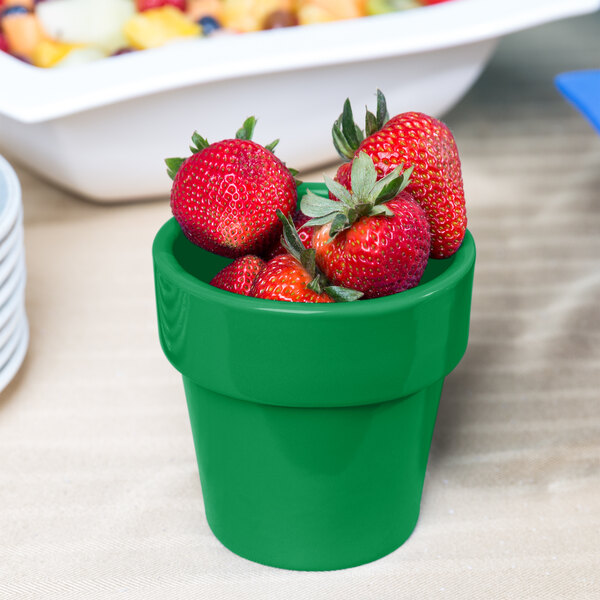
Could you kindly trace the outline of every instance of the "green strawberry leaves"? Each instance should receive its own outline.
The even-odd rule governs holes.
[[[293,257],[297,259],[312,278],[307,287],[311,290],[318,294],[326,293],[336,302],[346,302],[358,300],[363,296],[362,292],[336,286],[330,286],[325,276],[319,269],[316,263],[316,253],[314,248],[305,248],[299,237],[291,217],[285,215],[281,210],[277,209],[276,213],[283,226],[283,234],[281,242],[284,247]]]
[[[377,205],[370,210],[369,216],[375,216],[380,215],[392,217],[396,214],[390,209],[390,208],[384,205]]]
[[[206,138],[199,135],[197,131],[195,131],[192,136],[192,140],[193,144],[190,148],[191,152],[194,154],[208,147],[209,143]]]
[[[167,173],[172,180],[176,177],[175,176],[183,163],[187,159],[178,157],[164,159],[167,167]],[[202,137],[196,130],[192,136],[192,144],[189,148],[193,155],[208,147],[209,143],[206,138]]]
[[[351,173],[352,191],[355,197],[366,198],[369,194],[377,180],[377,172],[370,157],[366,153],[362,152],[352,161]]]
[[[244,122],[242,126],[236,133],[235,138],[242,140],[251,140],[253,135],[256,124],[256,118],[252,116],[247,118]]]
[[[343,107],[343,111],[339,118],[334,123],[332,130],[334,145],[338,153],[343,159],[347,160],[351,159],[364,137],[363,131],[355,124],[351,106],[349,99],[346,99]]]
[[[331,221],[330,234],[330,238],[332,239],[340,232],[350,227],[352,215],[347,215],[343,213],[336,213]]]
[[[252,140],[257,120],[254,116],[250,116],[244,122],[241,128],[236,131],[235,138],[241,140]],[[174,158],[165,158],[165,163],[167,167],[167,175],[173,180],[186,158]],[[210,145],[207,139],[203,137],[195,131],[192,136],[192,144],[189,148],[193,155],[206,148]],[[267,145],[263,147],[272,153],[279,142],[279,138]]]
[[[339,183],[327,177],[324,178],[326,186],[333,196],[339,198],[339,202],[328,198],[324,198],[308,191],[301,201],[300,208],[303,213],[312,218],[303,226],[307,227],[324,225],[330,223],[330,238],[334,238],[338,233],[351,227],[356,221],[365,216],[383,216],[394,217],[394,212],[384,204],[397,196],[409,184],[412,167],[402,172],[403,165],[399,165],[390,173],[378,181],[376,168],[371,158],[366,153],[362,152],[353,160],[351,170],[352,192]]]
[[[389,114],[387,109],[387,105],[385,97],[381,90],[377,89],[376,96],[377,94],[377,99],[376,116],[367,109],[366,108],[365,121],[365,130],[367,137],[382,129],[389,120]]]
[[[337,198],[347,206],[351,206],[352,204],[351,192],[345,187],[341,184],[332,179],[327,176],[324,176],[324,181],[329,191]],[[330,203],[333,202],[331,205],[334,210],[340,209],[337,202],[329,200]],[[306,216],[312,216],[311,214]]]
[[[372,189],[372,193],[375,197],[375,204],[378,205],[386,202],[395,197],[408,186],[414,167],[412,166],[403,171],[403,164],[397,166],[394,170],[380,180],[376,182]]]
[[[324,289],[325,293],[336,302],[348,302],[355,301],[359,299],[363,296],[362,292],[339,286],[326,286]]]
[[[276,213],[283,226],[283,237],[281,241],[283,246],[292,256],[301,261],[301,255],[306,249],[304,245],[297,234],[293,221],[290,217],[286,215],[279,209],[277,209]]]
[[[319,218],[337,213],[340,209],[340,203],[330,199],[319,196],[308,190],[306,194],[301,201],[301,210],[306,216]],[[317,223],[312,224],[316,225]]]
[[[278,145],[280,140],[278,139],[277,139],[265,146],[265,149],[269,150],[269,151],[274,153],[274,150],[277,145]]]
[[[366,108],[365,121],[365,131],[361,130],[359,126],[355,123],[350,101],[347,98],[344,103],[342,113],[334,123],[332,130],[333,143],[336,150],[342,159],[347,161],[352,160],[362,141],[367,137],[382,129],[389,120],[389,115],[386,100],[384,94],[378,89],[376,93],[377,97],[377,105],[375,115]]]
[[[167,173],[173,181],[178,171],[185,160],[184,158],[168,158],[164,160],[167,167]]]
[[[247,118],[244,122],[242,126],[236,133],[236,139],[245,140],[252,140],[252,139],[257,121],[257,119],[253,116]],[[276,139],[263,147],[273,153],[276,146],[277,146],[280,140]]]

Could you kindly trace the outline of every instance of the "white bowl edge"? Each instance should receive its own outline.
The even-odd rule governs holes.
[[[40,122],[136,97],[186,86],[254,75],[417,53],[490,39],[555,20],[592,12],[600,7],[600,0],[455,0],[449,3],[387,15],[309,26],[177,43],[153,50],[147,50],[66,69],[36,69],[0,52],[0,73],[4,81],[19,81],[19,85],[7,86],[0,96],[0,113],[25,123]]]

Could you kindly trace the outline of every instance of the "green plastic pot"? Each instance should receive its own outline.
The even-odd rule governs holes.
[[[412,533],[417,522],[429,450],[444,378],[461,360],[467,345],[476,246],[469,231],[459,251],[448,260],[430,260],[422,282],[415,288],[392,296],[343,304],[299,304],[249,298],[216,289],[207,282],[231,260],[201,250],[186,239],[173,218],[159,230],[153,245],[156,296],[160,341],[167,358],[182,375],[197,458],[207,520],[217,539],[238,555],[266,565],[299,570],[329,570],[356,566],[379,558],[398,548]],[[304,184],[299,193],[308,187],[320,194],[327,194],[323,184]]]

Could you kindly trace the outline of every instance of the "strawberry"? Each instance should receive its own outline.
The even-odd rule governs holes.
[[[216,287],[230,292],[248,296],[251,288],[256,278],[260,272],[265,266],[265,262],[260,258],[254,255],[246,255],[236,259],[230,264],[215,275],[210,284]]]
[[[347,189],[351,189],[350,179],[351,177],[351,172],[352,162],[346,162],[341,164],[336,173],[335,180],[344,185]],[[335,197],[332,198],[335,199]]]
[[[315,303],[330,303],[336,301],[351,301],[359,299],[363,294],[336,286],[331,286],[316,266],[314,249],[305,248],[298,235],[291,218],[278,211],[278,215],[283,224],[283,245],[288,252],[273,257],[258,275],[252,287],[249,295],[258,298],[292,302]]]
[[[285,253],[277,256],[270,260],[253,285],[249,295],[258,298],[294,302],[332,303],[333,299],[324,292],[318,293],[308,287],[312,279],[313,279],[300,262],[289,253]]]
[[[388,120],[384,95],[378,90],[377,116],[367,111],[366,128],[367,137],[363,139],[363,133],[354,122],[349,101],[345,103],[343,112],[333,127],[334,144],[342,157],[352,159],[363,151],[373,159],[379,177],[385,176],[400,164],[413,168],[410,185],[406,188],[425,210],[431,229],[431,257],[436,258],[446,258],[455,253],[461,245],[466,229],[467,221],[460,159],[453,135],[444,123],[428,115],[417,112],[402,113]],[[343,178],[343,173],[338,172],[338,179]]]
[[[282,226],[276,214],[278,208],[287,216],[295,209],[297,200],[296,182],[292,173],[272,152],[276,142],[264,147],[251,140],[256,120],[250,116],[234,138],[210,144],[196,132],[192,138],[195,145],[191,147],[193,154],[186,159],[178,158],[167,159],[168,174],[174,179],[171,194],[171,209],[187,238],[195,244],[214,253],[234,258],[248,254],[262,254],[270,248],[281,234]]]
[[[6,38],[2,32],[0,30],[0,52],[2,52],[9,53],[10,51]],[[0,6],[1,8],[1,3]]]
[[[352,162],[343,162],[339,167],[334,178],[334,180],[341,184],[350,191],[351,188],[351,172]],[[329,198],[334,201],[339,200],[333,193],[329,192]]]
[[[150,9],[159,8],[168,5],[175,6],[173,7],[177,8],[182,11],[186,10],[186,0],[136,0],[136,7],[139,12],[143,12]]]
[[[301,211],[314,218],[307,224],[321,226],[315,233],[313,239],[317,265],[332,284],[363,292],[365,298],[374,298],[400,292],[418,284],[425,269],[430,251],[430,230],[425,211],[405,189],[409,185],[410,169],[401,174],[400,166],[377,182],[377,172],[371,158],[362,151],[353,161],[351,174],[353,185],[352,192],[329,178],[324,179],[329,190],[340,199],[338,203],[309,193],[301,200]]]

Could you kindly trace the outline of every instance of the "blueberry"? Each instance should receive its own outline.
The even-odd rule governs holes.
[[[202,27],[203,34],[207,36],[214,32],[222,27],[218,20],[211,16],[204,16],[198,20],[198,24]]]
[[[28,14],[29,10],[24,6],[18,5],[10,6],[3,10],[0,14],[0,19],[9,16],[23,14]]]

